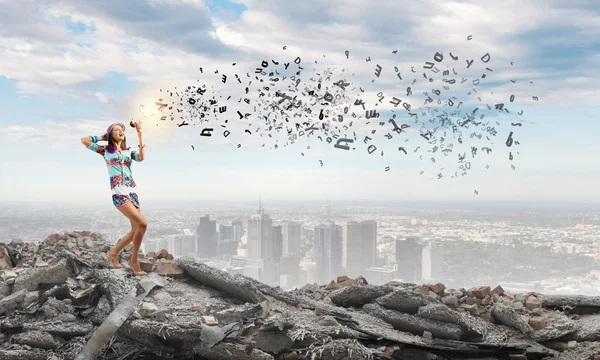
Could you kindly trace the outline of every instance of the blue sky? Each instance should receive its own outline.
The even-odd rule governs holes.
[[[479,58],[489,51],[494,72],[477,88],[488,103],[506,102],[511,94],[517,94],[515,104],[525,115],[495,115],[502,125],[490,156],[477,158],[469,175],[452,179],[450,169],[457,166],[455,157],[438,157],[436,164],[421,160],[411,150],[407,156],[396,151],[397,146],[417,147],[419,136],[415,133],[406,136],[410,141],[375,139],[379,151],[369,155],[362,139],[371,130],[359,125],[358,150],[344,151],[319,143],[316,137],[271,151],[258,136],[237,135],[229,137],[200,137],[201,125],[181,128],[152,116],[144,118],[147,160],[133,166],[141,201],[255,200],[260,194],[264,200],[420,200],[494,200],[498,199],[592,201],[600,195],[598,185],[600,151],[597,145],[599,96],[597,88],[600,40],[599,6],[563,1],[444,1],[383,1],[376,7],[336,0],[324,5],[319,1],[249,0],[136,0],[129,3],[69,0],[52,2],[28,0],[18,6],[0,2],[6,25],[0,32],[0,143],[0,201],[89,202],[111,207],[106,169],[101,158],[83,147],[78,140],[85,135],[101,135],[110,123],[141,119],[140,104],[151,114],[153,103],[162,95],[158,90],[198,84],[198,66],[207,69],[202,81],[239,99],[243,90],[220,82],[221,73],[252,73],[263,59],[289,61],[301,55],[304,66],[336,66],[348,68],[353,83],[367,91],[362,96],[373,100],[379,90],[388,97],[405,95],[412,65],[422,74],[422,65],[437,52],[458,54],[457,68],[464,67],[464,59],[475,59],[478,67],[460,72],[471,79],[486,71]],[[522,145],[508,149],[503,144],[509,130]],[[397,65],[408,80],[399,84],[392,67]],[[382,64],[383,76],[372,83],[375,64]],[[129,145],[136,148],[138,142],[131,128],[127,130]],[[466,139],[464,146],[486,146],[482,142]],[[519,129],[508,124],[519,120],[528,121]],[[431,91],[429,84],[420,82],[414,87]],[[443,166],[446,175],[438,181],[437,176]],[[468,88],[459,88],[462,100]],[[402,29],[385,23],[403,24]],[[254,127],[260,119],[250,118]],[[508,161],[509,150],[516,158]]]

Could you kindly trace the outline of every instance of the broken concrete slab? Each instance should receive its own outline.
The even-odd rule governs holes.
[[[28,292],[26,289],[23,289],[18,291],[14,292],[10,295],[0,299],[0,315],[6,314],[11,312],[22,307],[22,304]]]
[[[13,288],[13,292],[19,291],[23,289],[30,291],[38,290],[41,284],[57,284],[61,285],[66,283],[67,279],[71,274],[65,259],[61,259],[59,262],[46,268],[31,269],[20,273],[16,279]]]
[[[513,328],[518,330],[527,335],[531,335],[534,331],[528,323],[529,322],[525,320],[510,306],[506,305],[502,303],[497,303],[492,308],[492,313],[494,317],[499,323]]]
[[[1,281],[0,284],[0,299],[1,299],[6,296],[8,296],[11,292],[10,286],[4,281]]]
[[[139,284],[142,289],[138,289],[138,287],[132,288],[128,294],[111,314],[106,319],[90,339],[74,360],[94,359],[100,352],[105,345],[133,312],[136,305],[147,296],[152,289],[157,286],[164,287],[167,283],[167,281],[153,272],[141,278]]]
[[[222,310],[212,313],[219,323],[230,323],[236,321],[242,321],[245,319],[252,319],[261,316],[263,309],[260,304],[246,304],[244,305],[231,307],[227,309]]]
[[[454,324],[459,326],[463,329],[464,333],[460,340],[478,342],[483,341],[488,331],[490,324],[479,318],[468,315],[451,309],[443,304],[430,304],[418,309],[417,317],[419,317]]]
[[[111,307],[109,302],[106,296],[102,296],[95,307],[90,309],[93,310],[89,314],[89,318],[91,322],[95,325],[99,325],[108,317],[111,312]]]
[[[153,303],[147,302],[143,302],[139,307],[139,312],[142,317],[147,317],[151,314],[159,310],[158,306],[157,306]]]
[[[54,335],[66,338],[71,338],[80,336],[84,336],[90,333],[94,328],[91,324],[74,322],[69,322],[50,321],[46,322],[27,322],[22,325],[23,330],[37,330],[47,332]]]
[[[538,294],[537,297],[542,301],[542,307],[566,312],[576,314],[592,314],[600,312],[600,296],[567,295],[546,295]]]
[[[253,339],[257,348],[261,350],[270,354],[277,355],[289,350],[294,346],[294,342],[288,335],[283,332],[279,331],[260,331],[255,334]]]
[[[405,289],[397,289],[390,293],[377,299],[376,302],[377,303],[388,309],[394,310],[410,314],[417,314],[419,307],[424,306],[436,300],[428,296]]]
[[[240,322],[233,322],[223,326],[219,326],[203,324],[201,326],[200,336],[201,346],[207,348],[211,348],[220,342],[229,337],[235,338],[238,334],[244,330]]]
[[[46,320],[54,319],[55,318],[62,314],[74,314],[74,308],[71,304],[66,302],[62,300],[58,300],[53,297],[47,299],[45,303],[39,308],[38,313],[41,319]]]
[[[394,289],[389,286],[368,285],[364,286],[354,285],[351,286],[332,291],[329,296],[333,303],[339,306],[348,307],[359,307],[387,294],[391,293]]]
[[[31,350],[12,350],[0,349],[0,360],[47,360],[48,356],[44,350],[37,350],[39,349]]]
[[[170,343],[174,347],[180,348],[187,344],[190,345],[199,342],[201,335],[201,327],[196,324],[196,326],[183,327],[155,321],[154,320],[133,320],[123,327],[122,332],[125,336],[133,338],[143,344],[147,344],[151,346],[154,342]]]
[[[546,326],[539,330],[536,330],[531,336],[533,340],[539,342],[562,338],[568,335],[574,334],[578,328],[578,324],[562,313],[553,311],[548,311],[544,313],[544,317],[546,320]]]
[[[314,359],[319,358],[327,360],[363,360],[372,358],[373,351],[357,341],[349,339],[338,339],[320,344],[315,344],[315,346],[305,350],[299,350],[298,352],[302,355],[304,359]]]
[[[34,330],[35,331],[29,331],[14,335],[11,338],[14,342],[30,346],[34,348],[49,350],[58,348],[62,344],[53,335],[47,332]]]
[[[573,336],[574,340],[581,341],[600,341],[600,313],[595,315],[582,315],[581,317],[577,322],[577,328],[576,332]]]
[[[249,281],[244,281],[244,279],[239,277],[234,277],[227,273],[208,266],[189,258],[177,259],[177,263],[193,278],[201,283],[211,286],[225,293],[247,302],[255,303],[259,303],[266,300],[265,296]]]
[[[423,331],[429,331],[434,337],[443,339],[460,340],[463,335],[463,330],[457,325],[429,319],[425,318],[420,318],[413,315],[404,313],[394,310],[387,309],[377,304],[368,304],[363,306],[363,310],[367,313],[382,319],[390,324],[397,330],[410,333],[416,335],[423,335]]]
[[[245,345],[236,343],[228,343],[222,342],[211,348],[202,347],[200,344],[195,345],[193,350],[194,354],[199,356],[200,358],[208,360],[228,360],[232,359],[241,360],[275,360],[274,356],[267,353],[248,344]]]
[[[35,302],[39,299],[39,293],[38,291],[34,291],[32,292],[28,292],[25,297],[22,304],[23,308],[27,308],[27,307]]]

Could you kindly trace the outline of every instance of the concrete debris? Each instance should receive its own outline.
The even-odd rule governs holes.
[[[511,327],[527,335],[532,334],[534,330],[523,317],[516,312],[513,308],[507,305],[500,303],[493,305],[492,314],[494,317],[500,324]]]
[[[232,275],[188,258],[176,259],[165,250],[139,255],[142,268],[149,276],[135,277],[125,263],[123,269],[113,269],[104,255],[111,247],[100,235],[87,232],[52,234],[40,244],[28,244],[18,240],[0,244],[0,359],[47,360],[85,359],[120,360],[149,359],[239,359],[244,360],[375,359],[541,359],[556,355],[560,359],[594,359],[600,352],[600,298],[578,296],[550,296],[536,293],[510,294],[500,287],[479,286],[468,289],[449,289],[443,284],[412,284],[393,281],[383,285],[371,285],[364,276],[353,279],[342,275],[327,284],[311,284],[292,291],[285,291],[241,275]],[[129,246],[120,258],[124,262],[132,255]]]
[[[357,307],[368,303],[393,291],[393,288],[388,286],[378,286],[374,285],[358,286],[353,286],[345,287],[334,291],[329,294],[329,297],[335,305],[347,307]]]
[[[20,308],[28,292],[27,290],[23,289],[12,294],[2,298],[0,301],[0,315],[10,313],[19,308]]]
[[[58,341],[56,337],[49,333],[41,331],[26,331],[28,332],[19,333],[12,337],[12,340],[17,343],[27,345],[31,347],[36,348],[48,350],[58,348],[60,345],[60,341]]]
[[[133,312],[136,305],[147,296],[149,292],[157,286],[162,286],[166,285],[166,281],[162,278],[154,273],[150,273],[138,283],[139,286],[131,289],[130,291],[117,307],[106,319],[94,333],[86,345],[75,359],[78,360],[95,359],[110,339]]]
[[[377,303],[387,308],[410,314],[416,314],[421,306],[425,306],[432,302],[436,302],[437,299],[433,297],[424,295],[417,292],[404,289],[398,289],[389,294],[381,297],[376,300]]]

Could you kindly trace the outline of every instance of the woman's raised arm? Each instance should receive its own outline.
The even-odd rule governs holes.
[[[97,145],[96,141],[105,141],[106,138],[104,134],[102,136],[92,139],[92,137],[91,136],[85,137],[81,139],[81,143],[88,149],[97,153],[103,156],[104,156],[105,149],[104,146],[98,145]]]
[[[89,136],[81,138],[81,142],[87,149],[93,141],[91,137],[92,136]],[[105,135],[102,135],[98,137],[98,141],[106,141]]]

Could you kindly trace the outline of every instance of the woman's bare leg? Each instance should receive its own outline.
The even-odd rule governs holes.
[[[129,262],[129,264],[136,274],[138,276],[146,275],[146,273],[142,271],[139,264],[138,253],[148,225],[146,220],[139,209],[134,206],[131,202],[130,202],[118,209],[132,222],[135,229],[129,242],[133,242],[132,256]],[[121,243],[125,243],[125,241],[121,241]]]
[[[108,259],[111,261],[114,268],[122,268],[118,261],[118,255],[127,245],[133,241],[133,236],[135,229],[132,223],[132,230],[120,239],[113,250],[110,251],[106,254]]]

